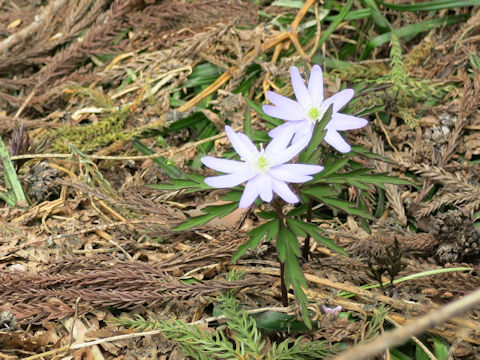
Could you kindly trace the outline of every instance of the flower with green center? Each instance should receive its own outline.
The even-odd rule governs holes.
[[[309,141],[306,137],[289,146],[293,134],[286,132],[278,136],[269,143],[266,148],[259,151],[253,143],[245,134],[235,133],[231,127],[226,126],[225,131],[233,146],[242,161],[224,159],[207,156],[200,158],[203,164],[213,169],[228,174],[219,176],[207,177],[204,182],[210,186],[218,188],[227,188],[236,186],[246,181],[246,185],[239,203],[239,208],[245,208],[250,206],[259,195],[263,201],[270,202],[273,198],[273,193],[277,194],[288,203],[297,203],[299,199],[285,182],[302,183],[312,179],[311,175],[322,171],[323,167],[318,165],[296,164],[285,164],[304,149]]]
[[[333,110],[331,119],[327,124],[325,128],[327,132],[325,136],[325,141],[330,145],[339,151],[345,153],[350,151],[351,147],[343,138],[338,131],[351,130],[361,128],[367,125],[368,121],[354,116],[338,113],[354,96],[354,92],[351,88],[343,90],[324,101],[323,86],[323,75],[320,66],[314,65],[311,72],[307,87],[304,82],[297,67],[292,67],[291,72],[291,80],[297,101],[295,101],[270,91],[267,92],[267,97],[274,105],[264,105],[263,110],[267,115],[287,121],[285,123],[270,131],[269,134],[273,139],[286,131],[294,134],[292,142],[294,143],[304,136],[311,138],[315,124],[322,119],[329,106],[333,104]]]

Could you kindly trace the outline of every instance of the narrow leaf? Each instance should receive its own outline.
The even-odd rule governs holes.
[[[388,3],[384,1],[380,1],[381,4],[387,8],[398,11],[408,11],[412,12],[423,11],[432,11],[450,8],[464,7],[471,6],[480,5],[480,0],[436,0],[436,1],[417,3],[413,0],[411,4],[396,4]]]
[[[208,206],[201,210],[207,214],[194,217],[189,219],[171,230],[176,231],[181,231],[191,229],[191,228],[200,226],[206,223],[216,217],[220,218],[226,216],[238,207],[238,203],[236,202],[225,204]]]

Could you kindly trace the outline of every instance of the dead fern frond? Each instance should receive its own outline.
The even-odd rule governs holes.
[[[400,190],[398,186],[391,184],[385,184],[385,190],[388,200],[394,211],[397,216],[398,222],[404,226],[407,224],[407,219],[402,199],[401,198]],[[367,131],[370,139],[373,139],[373,151],[381,156],[385,156],[384,146],[384,142],[377,133],[374,133],[371,128],[368,128]],[[385,162],[375,161],[375,166],[377,171],[381,173],[391,173],[392,169],[391,165]]]
[[[182,299],[224,291],[264,284],[262,280],[249,279],[233,281],[206,280],[192,284],[188,284],[170,275],[161,268],[157,268],[149,264],[138,261],[106,261],[100,262],[97,258],[95,262],[81,261],[66,267],[65,262],[59,264],[63,271],[58,271],[54,265],[47,270],[36,274],[24,273],[13,273],[7,270],[0,272],[2,279],[0,286],[0,291],[3,303],[20,304],[9,307],[9,311],[15,314],[19,322],[31,321],[33,316],[39,322],[65,315],[65,311],[69,311],[73,308],[77,298],[81,297],[83,306],[114,306],[118,308],[134,308],[143,304],[153,306],[158,303],[174,299]],[[58,306],[53,310],[48,310],[49,299],[58,299],[64,306],[62,311]],[[37,312],[29,311],[24,311],[25,308],[36,308]]]
[[[466,177],[459,173],[453,174],[441,168],[424,164],[413,164],[400,160],[401,165],[406,167],[410,170],[434,182],[440,183],[445,187],[445,191],[435,197],[426,204],[422,209],[417,212],[417,216],[426,216],[437,210],[441,207],[447,205],[459,205],[472,211],[476,210],[478,206],[480,195],[480,186],[471,184]]]

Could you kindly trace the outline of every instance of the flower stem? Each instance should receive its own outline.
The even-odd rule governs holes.
[[[307,263],[310,253],[310,234],[307,234],[305,238],[304,244],[302,248],[302,257]],[[308,203],[307,212],[307,222],[310,223],[312,219],[312,200],[310,199]]]
[[[288,295],[287,290],[285,284],[285,279],[284,281],[285,275],[285,265],[283,262],[279,261],[280,265],[281,286],[282,304],[284,307],[288,307]]]
[[[285,307],[289,306],[288,305],[288,294],[285,283],[285,264],[279,258],[280,270],[281,283],[280,285],[281,289],[282,305]],[[280,228],[284,227],[285,226],[285,222],[284,221],[285,217],[282,210],[282,200],[281,200],[277,197],[273,200],[272,205],[277,213],[280,223]]]

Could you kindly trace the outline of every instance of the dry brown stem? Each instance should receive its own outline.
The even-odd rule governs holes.
[[[411,337],[422,333],[454,317],[465,313],[479,306],[480,306],[480,289],[468,295],[426,315],[416,319],[412,319],[409,323],[405,325],[378,337],[371,341],[354,347],[331,359],[334,360],[349,360],[354,358],[357,360],[369,359],[385,350],[405,342]]]

